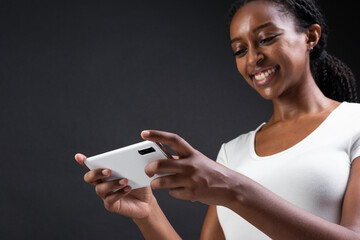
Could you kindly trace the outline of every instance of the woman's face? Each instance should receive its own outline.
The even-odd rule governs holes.
[[[254,1],[246,4],[237,11],[232,20],[230,27],[230,32],[231,46],[236,57],[236,62],[238,70],[252,88],[253,87],[264,99],[275,99],[289,94],[301,84],[310,72],[309,65],[307,38],[306,34],[296,32],[294,20],[290,15],[284,15],[274,3],[266,1]]]

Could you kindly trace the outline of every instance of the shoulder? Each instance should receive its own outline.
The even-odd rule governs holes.
[[[242,151],[247,151],[250,149],[249,148],[254,140],[254,137],[255,133],[266,123],[262,123],[254,130],[244,133],[233,139],[223,144],[222,148],[226,153],[226,154],[230,155],[237,154]]]
[[[353,116],[360,117],[360,105],[359,103],[355,103],[343,102],[341,105],[341,110],[343,115],[348,116]]]
[[[224,148],[225,148],[229,150],[235,148],[237,148],[240,144],[240,146],[244,144],[249,141],[250,141],[251,136],[254,132],[256,130],[253,130],[246,133],[244,133],[233,139],[225,143],[224,144]]]
[[[341,129],[348,129],[350,128],[355,129],[353,128],[358,129],[360,130],[360,123],[359,125],[360,119],[360,104],[358,103],[354,103],[344,102],[336,109],[337,113],[335,118],[336,124]]]

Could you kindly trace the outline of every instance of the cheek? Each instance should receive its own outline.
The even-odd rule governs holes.
[[[273,49],[273,56],[277,56],[277,59],[276,59],[283,71],[285,71],[291,66],[292,56],[291,58],[292,53],[290,52],[293,51],[286,46],[282,45],[279,44],[278,47]]]
[[[279,57],[286,68],[294,70],[297,66],[301,66],[302,69],[304,61],[305,60],[306,52],[306,45],[304,44],[305,40],[300,35],[299,38],[293,38],[283,42],[279,44],[277,49],[274,49],[274,54],[275,52],[279,53]]]

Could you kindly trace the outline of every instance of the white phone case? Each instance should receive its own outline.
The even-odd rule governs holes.
[[[160,175],[156,175],[150,178],[145,173],[144,169],[147,164],[152,161],[161,159],[172,158],[170,154],[168,154],[161,144],[149,141],[145,141],[127,146],[122,148],[107,152],[87,158],[84,162],[89,169],[103,168],[107,168],[111,170],[111,177],[104,179],[108,181],[121,178],[128,178],[128,184],[134,189],[149,186],[152,179],[158,177]],[[162,176],[169,174],[161,174]]]

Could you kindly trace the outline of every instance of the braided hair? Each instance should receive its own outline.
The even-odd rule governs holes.
[[[310,65],[311,71],[316,83],[325,96],[337,101],[341,102],[345,101],[350,102],[358,102],[356,84],[355,78],[349,67],[337,58],[327,53],[326,49],[327,45],[328,29],[323,15],[314,0],[264,0],[266,1],[270,1],[279,6],[281,11],[286,14],[291,14],[294,18],[297,25],[295,29],[299,32],[305,31],[311,24],[319,24],[322,30],[322,33],[317,45],[313,49],[310,53]],[[233,17],[239,8],[240,9],[243,5],[256,0],[238,0],[233,3],[227,15],[227,20],[228,32]]]

